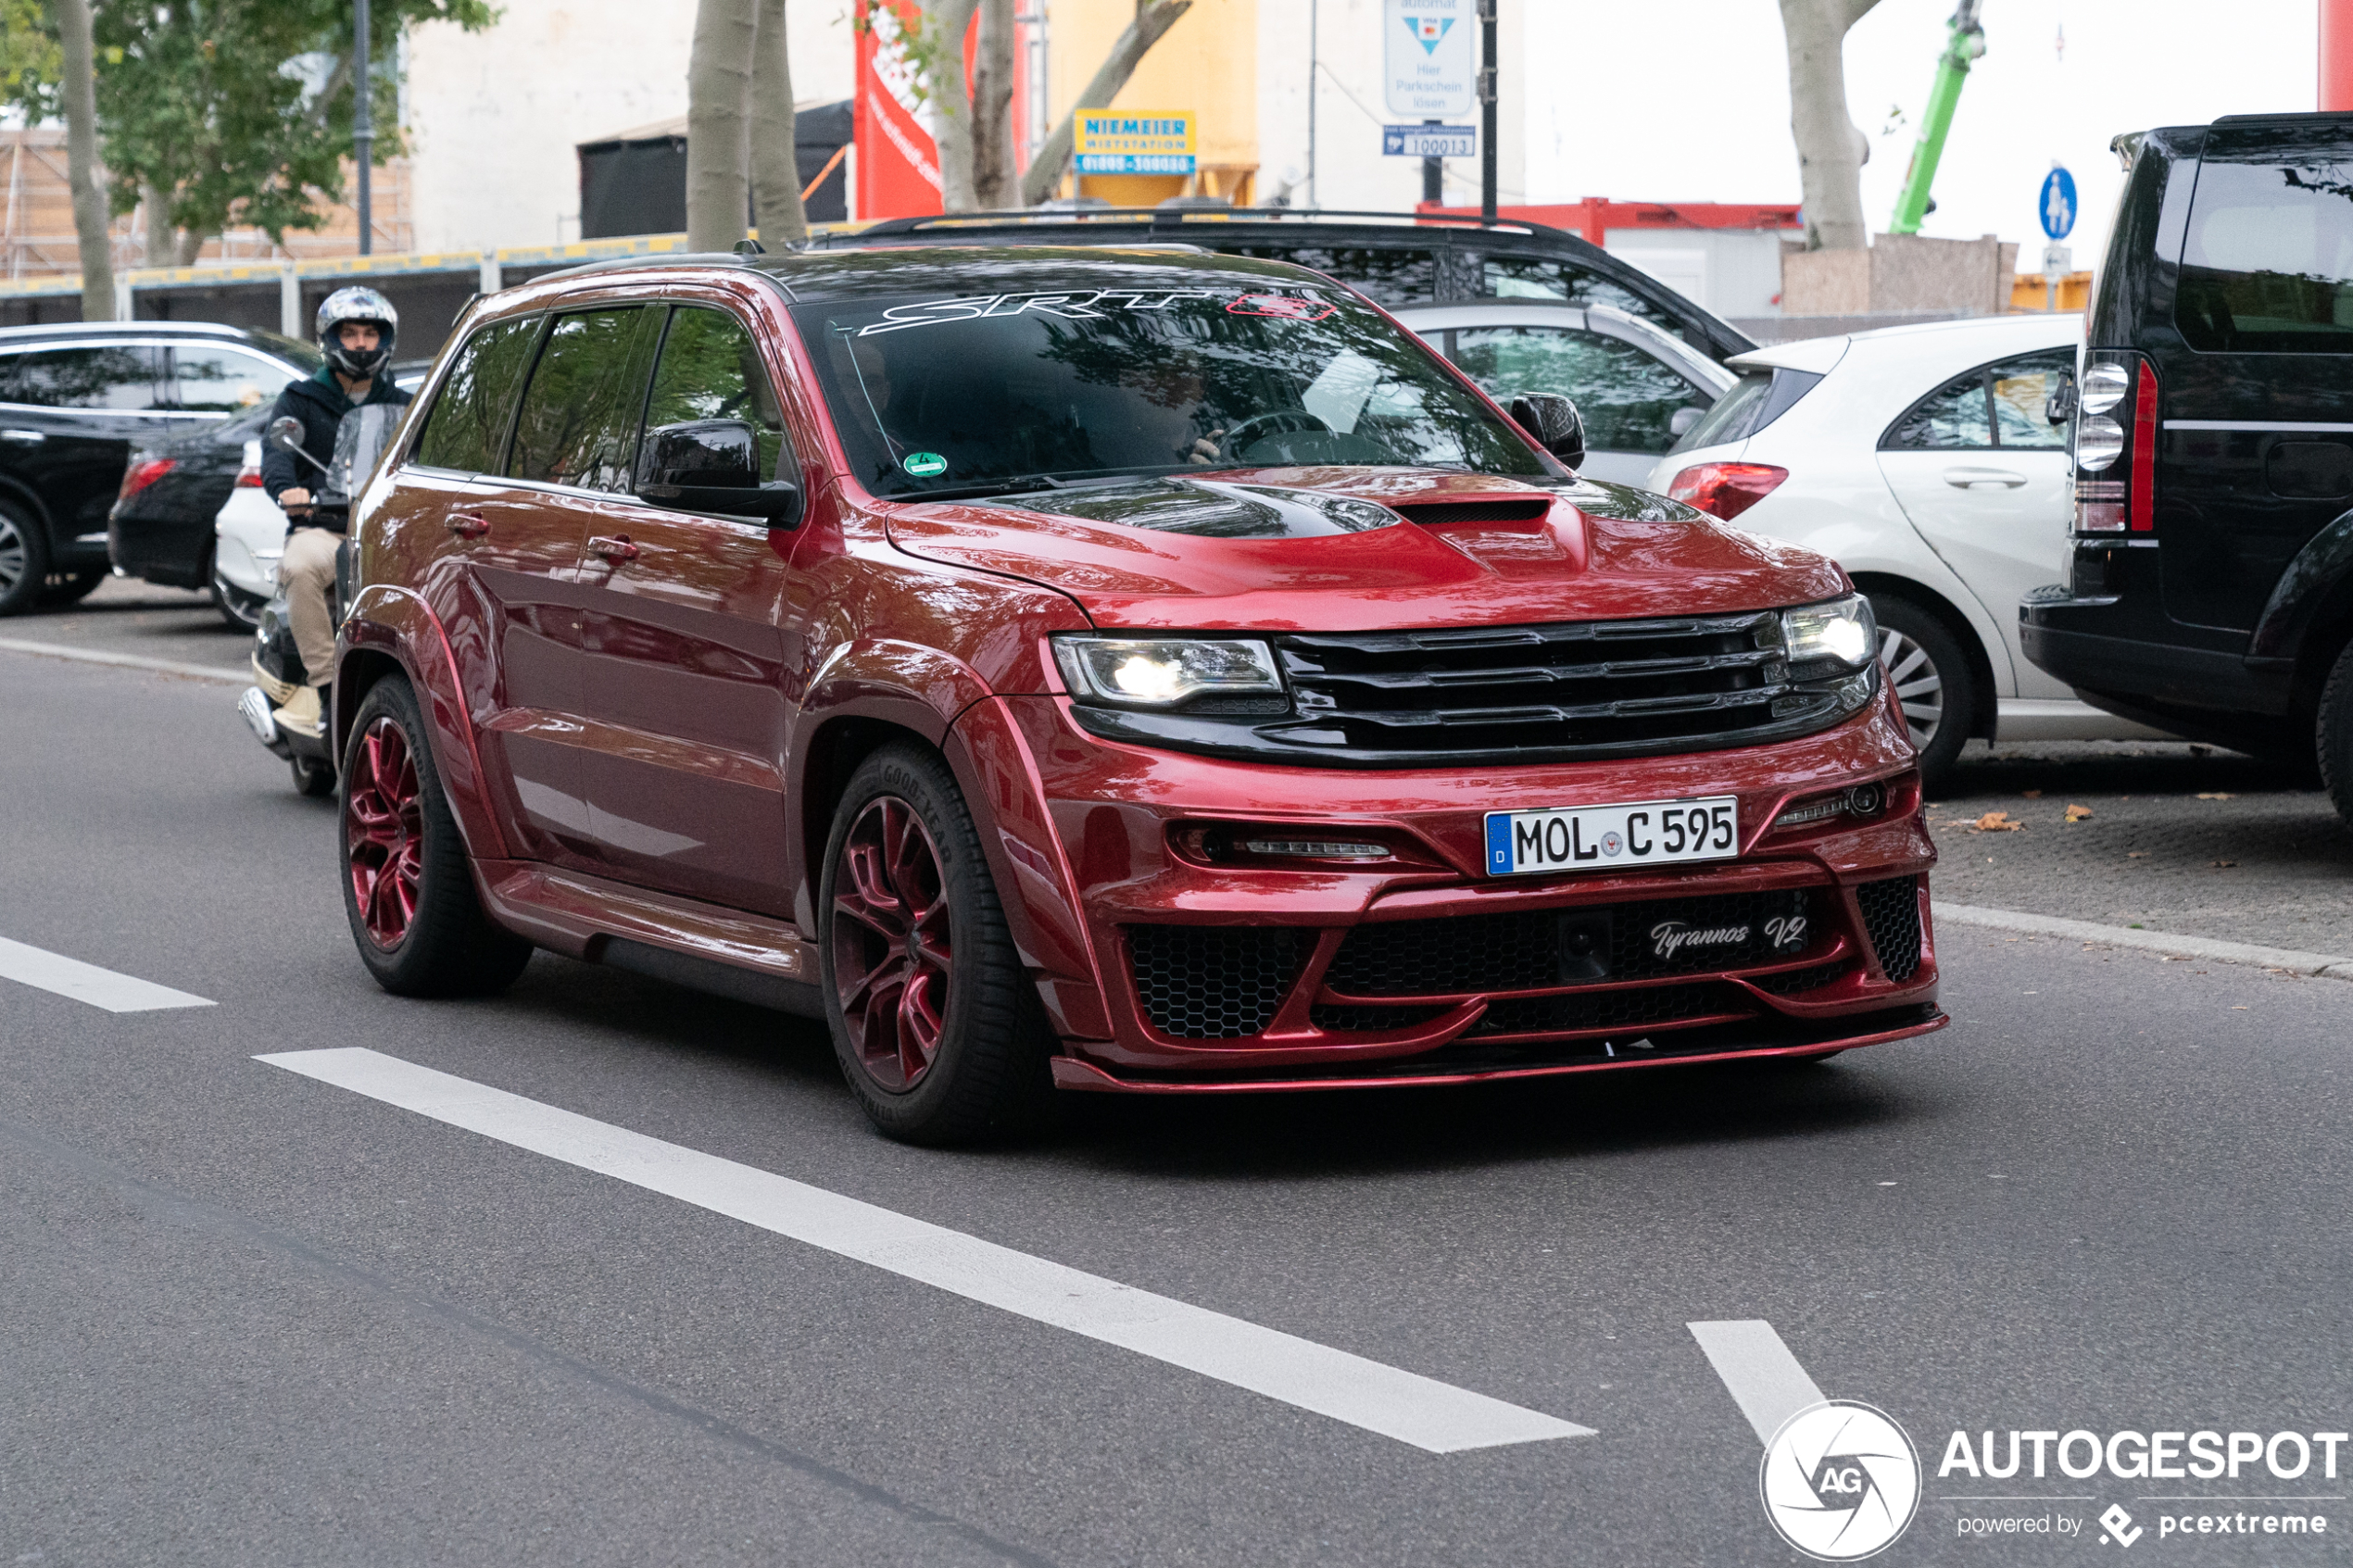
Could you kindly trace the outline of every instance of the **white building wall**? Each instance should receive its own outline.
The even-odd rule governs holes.
[[[696,7],[694,0],[507,0],[499,21],[478,34],[441,22],[417,27],[409,37],[406,132],[410,145],[416,245],[424,252],[566,244],[579,238],[578,144],[686,114],[687,62]],[[854,69],[847,6],[819,2],[788,6],[795,94],[801,102],[848,97]]]
[[[1643,270],[1718,316],[1750,318],[1780,313],[1781,233],[1769,231],[1718,231],[1627,228],[1604,231],[1604,250]]]

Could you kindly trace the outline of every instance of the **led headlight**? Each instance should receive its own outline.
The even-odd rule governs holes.
[[[1142,638],[1070,635],[1053,638],[1056,661],[1074,697],[1136,708],[1171,708],[1202,696],[1279,696],[1285,689],[1269,646],[1255,639]]]
[[[1858,594],[1844,598],[1785,610],[1781,616],[1788,659],[1793,666],[1802,666],[1828,659],[1843,670],[1867,667],[1876,657],[1879,642],[1874,618],[1868,599]]]

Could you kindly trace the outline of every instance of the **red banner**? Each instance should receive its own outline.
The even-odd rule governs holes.
[[[854,213],[860,220],[939,213],[943,210],[937,153],[921,107],[921,72],[907,50],[908,35],[920,28],[923,15],[912,0],[860,0],[853,117],[857,163]]]

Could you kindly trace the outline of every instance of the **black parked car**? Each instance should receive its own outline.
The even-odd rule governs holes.
[[[2319,761],[2339,809],[2353,821],[2353,113],[2238,117],[2118,138],[2130,176],[2090,313],[2072,424],[2074,517],[2066,583],[2031,594],[2021,607],[2021,645],[2028,657],[2100,706],[2170,731],[2262,754]]]
[[[149,321],[64,324],[0,330],[0,616],[80,598],[105,578],[109,565],[108,513],[121,488],[130,449],[196,425],[210,425],[274,396],[288,380],[309,374],[320,361],[314,350],[274,334],[213,325]]]
[[[1649,275],[1576,235],[1532,221],[1390,213],[1194,207],[1147,208],[1078,207],[898,219],[820,240],[820,245],[1013,244],[1128,245],[1176,243],[1221,253],[1297,263],[1336,277],[1389,307],[1512,298],[1611,307],[1651,320],[1717,360],[1758,347],[1755,341]]]

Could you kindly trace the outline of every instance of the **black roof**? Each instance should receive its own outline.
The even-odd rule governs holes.
[[[773,277],[795,303],[1121,287],[1182,288],[1211,275],[1231,283],[1260,280],[1270,285],[1329,282],[1322,275],[1292,264],[1209,253],[1190,246],[1016,245],[905,245],[747,256],[730,253],[638,257],[572,269],[538,280],[698,265],[739,267]]]

